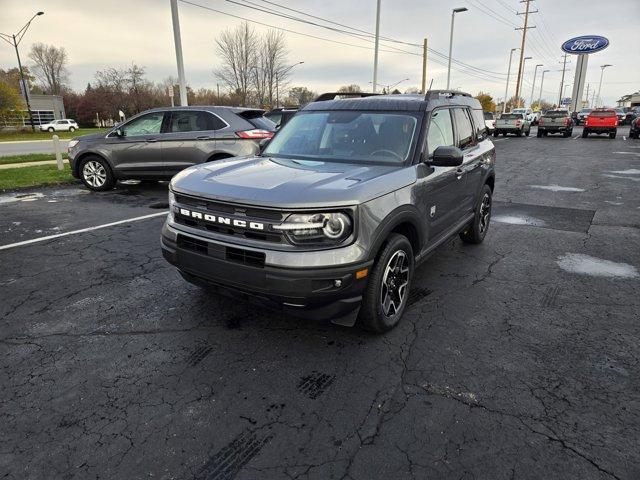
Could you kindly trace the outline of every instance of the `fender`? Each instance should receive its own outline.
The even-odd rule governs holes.
[[[412,205],[403,205],[398,207],[386,216],[374,234],[374,239],[370,247],[369,259],[374,260],[384,242],[392,231],[399,225],[403,223],[409,223],[414,227],[417,234],[418,249],[413,253],[418,256],[425,243],[425,239],[428,238],[427,226],[425,221],[421,217],[418,209]]]

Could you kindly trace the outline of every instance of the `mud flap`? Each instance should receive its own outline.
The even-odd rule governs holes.
[[[331,318],[331,323],[337,325],[348,327],[353,327],[356,323],[359,314],[360,306],[350,313],[344,316],[332,319]]]

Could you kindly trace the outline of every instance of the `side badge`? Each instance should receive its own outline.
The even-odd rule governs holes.
[[[432,219],[435,215],[436,211],[436,207],[435,205],[431,207],[430,212],[430,216]]]

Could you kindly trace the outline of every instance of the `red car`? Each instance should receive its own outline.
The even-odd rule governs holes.
[[[589,113],[589,114],[585,121],[585,124],[583,129],[582,138],[586,138],[591,133],[601,134],[602,133],[608,133],[611,139],[615,139],[617,131],[618,121],[616,111],[612,109],[596,109]]]

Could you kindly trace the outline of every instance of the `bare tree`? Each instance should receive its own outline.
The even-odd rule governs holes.
[[[310,90],[306,87],[292,87],[288,93],[288,102],[301,108],[315,99],[318,95],[317,93]]]
[[[222,66],[215,71],[215,75],[233,91],[237,94],[242,105],[246,105],[249,91],[254,74],[259,41],[258,36],[247,21],[232,30],[225,30],[216,41],[217,52],[222,59]]]
[[[51,94],[60,94],[64,84],[68,79],[68,72],[67,68],[68,58],[66,51],[63,47],[58,48],[52,45],[47,45],[39,42],[32,45],[29,57],[34,63],[32,70],[35,75],[42,84],[45,91]]]
[[[362,90],[360,86],[356,84],[351,84],[349,85],[341,86],[338,90],[339,93],[358,93],[362,92]]]
[[[265,96],[269,106],[273,106],[276,93],[276,88],[283,92],[287,86],[287,80],[289,76],[287,62],[288,50],[286,44],[286,39],[283,32],[271,30],[261,38],[259,67],[265,88]]]

